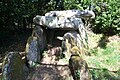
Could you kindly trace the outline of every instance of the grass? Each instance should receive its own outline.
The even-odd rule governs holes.
[[[88,44],[89,42],[89,49],[88,51],[90,55],[91,56],[83,55],[82,56],[86,61],[88,64],[89,69],[91,74],[92,74],[92,79],[95,80],[120,80],[120,75],[119,77],[120,73],[120,48],[119,44],[120,46],[120,41],[118,42],[119,41],[106,42],[105,37],[101,34],[97,35],[92,33],[89,34],[89,39]],[[64,58],[60,60],[60,63],[64,63],[68,64],[68,60],[67,60]],[[47,56],[47,52],[46,50],[43,54],[43,56]],[[76,76],[79,76],[79,72],[80,74],[79,70],[77,73],[76,71]],[[38,66],[40,66],[39,64]]]
[[[114,41],[116,40],[109,42],[105,42],[107,41],[103,39],[102,41],[103,35],[99,34],[101,35],[97,35],[92,33],[90,34],[89,35],[89,45],[90,47],[88,52],[89,52],[91,56],[84,56],[84,58],[88,64],[89,67],[94,68],[89,71],[92,73],[93,77],[94,80],[120,80],[120,48],[119,44],[120,46],[120,41]],[[101,45],[104,45],[104,47],[99,46]]]

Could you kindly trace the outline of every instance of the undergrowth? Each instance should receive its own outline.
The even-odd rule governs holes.
[[[101,35],[97,35],[92,33],[90,34],[89,35],[89,43],[90,47],[88,53],[89,51],[90,56],[84,56],[84,58],[88,64],[89,68],[90,66],[90,71],[92,75],[93,80],[120,80],[120,75],[119,77],[120,73],[120,48],[119,44],[120,46],[120,41],[116,41],[116,40],[108,42],[105,40],[102,41],[102,44],[100,41],[103,36],[104,35],[99,34]],[[101,45],[107,44],[104,47],[104,48],[100,46],[99,47],[99,43]]]

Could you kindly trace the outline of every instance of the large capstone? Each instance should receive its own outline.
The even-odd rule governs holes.
[[[37,15],[34,19],[34,23],[41,25],[46,26],[51,29],[57,28],[66,29],[78,29],[78,24],[79,26],[82,22],[83,21],[79,18],[73,18],[75,17],[70,18],[64,17],[60,17],[46,16],[39,16]]]
[[[31,37],[33,36],[29,37],[26,45],[26,51],[25,51],[27,54],[27,59],[30,61],[35,62],[39,62],[40,60],[40,49],[38,45],[38,38],[36,37]]]
[[[95,15],[93,11],[89,10],[65,10],[61,11],[51,11],[45,14],[45,16],[52,16],[56,17],[54,16],[60,17],[61,16],[66,17],[70,17],[83,18],[95,18]]]
[[[67,10],[63,11],[51,11],[45,14],[45,16],[41,16],[37,15],[33,20],[34,23],[39,25],[46,26],[53,29],[54,28],[69,29],[78,29],[81,24],[83,24],[82,20],[80,19],[83,18],[94,18],[95,16],[94,12],[93,11],[85,10],[82,11],[78,10]]]
[[[11,52],[7,53],[7,54],[4,59],[2,69],[2,74],[3,72],[2,79],[5,80],[26,80],[26,79],[28,75],[28,69],[24,62],[21,58],[21,57],[18,52]]]

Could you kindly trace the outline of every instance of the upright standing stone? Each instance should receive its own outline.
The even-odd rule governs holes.
[[[32,35],[33,37],[37,37],[38,39],[38,45],[41,53],[45,48],[46,46],[46,35],[44,30],[43,32],[43,28],[42,30],[41,26],[37,26],[37,24],[33,30]]]
[[[9,52],[5,57],[3,62],[2,71],[3,75],[2,76],[3,80],[26,80],[26,79],[28,75],[28,68],[27,67],[22,60],[21,57],[18,52]]]
[[[88,66],[85,60],[81,59],[83,58],[77,55],[72,55],[69,61],[70,68],[72,75],[74,79],[75,80],[92,80],[91,75],[88,69]]]
[[[75,46],[79,47],[77,48],[81,50],[81,54],[82,52],[83,47],[84,49],[84,44],[82,39],[78,32],[74,31],[68,31],[70,32],[65,33],[63,37],[62,43],[62,47],[64,51],[63,54],[65,54],[66,58],[69,59],[71,55],[71,49]]]
[[[32,37],[32,36],[28,38],[28,43],[27,41],[26,47],[27,59],[30,61],[35,62],[39,62],[40,60],[40,50],[38,46],[38,38],[36,37]]]

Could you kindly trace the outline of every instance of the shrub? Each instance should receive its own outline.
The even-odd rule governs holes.
[[[95,10],[96,16],[95,23],[93,29],[94,31],[98,33],[102,33],[106,35],[112,35],[118,33],[119,33],[120,29],[120,5],[119,0],[106,0],[105,2],[101,2],[103,1],[96,3]]]

